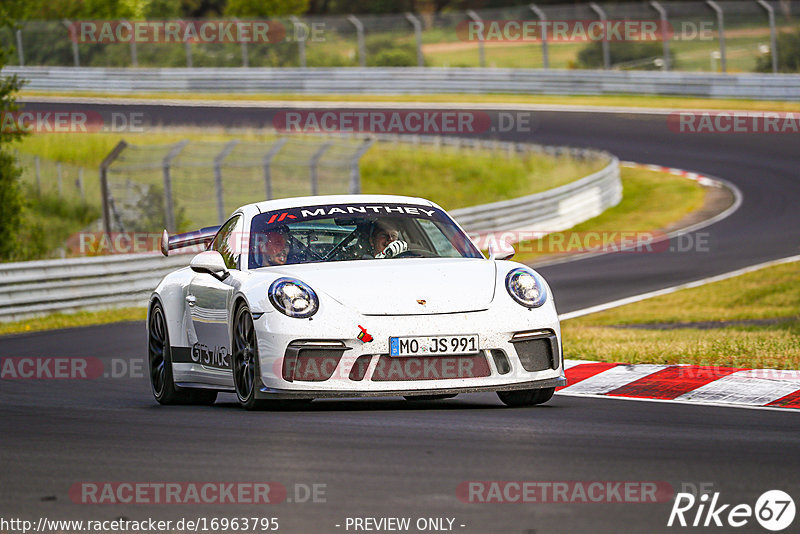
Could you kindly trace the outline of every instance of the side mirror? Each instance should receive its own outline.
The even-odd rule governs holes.
[[[205,251],[196,255],[190,262],[190,267],[194,272],[210,274],[221,281],[228,276],[227,267],[221,254],[217,251]]]
[[[488,247],[489,259],[492,260],[507,260],[512,258],[515,254],[515,250],[512,245],[506,243],[504,249],[499,249],[495,243],[491,242]]]

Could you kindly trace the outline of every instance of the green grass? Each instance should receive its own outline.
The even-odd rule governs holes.
[[[0,335],[4,335],[87,326],[129,321],[143,321],[146,317],[146,307],[131,307],[100,311],[84,311],[67,314],[53,314],[41,317],[12,322],[0,323]]]
[[[17,255],[9,261],[28,261],[46,258],[58,253],[64,246],[65,241],[72,235],[80,231],[101,217],[101,210],[96,206],[73,199],[65,199],[51,193],[38,195],[30,187],[26,187],[27,192],[25,207],[22,214],[22,223],[19,230],[21,240],[24,245]]]
[[[575,95],[571,96],[549,95],[490,94],[475,95],[466,94],[387,95],[353,94],[297,94],[271,93],[267,94],[193,93],[135,93],[113,94],[102,92],[61,92],[57,94],[41,91],[23,91],[20,96],[103,98],[128,99],[165,99],[217,101],[272,102],[290,101],[295,102],[403,102],[438,104],[508,104],[554,106],[579,106],[637,108],[653,108],[683,110],[720,109],[727,110],[800,112],[800,102],[738,99],[717,99],[686,97],[630,95]],[[63,139],[63,135],[55,136]]]
[[[403,194],[428,198],[450,209],[517,197],[563,185],[600,169],[605,163],[600,160],[580,160],[535,153],[525,157],[509,156],[504,151],[479,150],[399,144],[376,143],[361,160],[362,192]],[[33,135],[26,137],[19,146],[20,152],[96,169],[103,157],[123,138],[118,134],[99,134],[85,134]],[[233,134],[222,132],[201,133],[172,131],[125,135],[125,140],[133,144],[144,145],[173,143],[182,140],[223,142],[235,138],[253,141],[271,142],[275,135],[250,132]],[[226,206],[231,211],[239,205],[263,199],[254,197],[252,188],[240,187],[226,189]],[[195,224],[205,224],[210,204],[191,206],[184,200],[187,218]],[[86,196],[98,206],[100,201],[99,182],[91,173],[86,181]],[[139,177],[160,185],[161,171]],[[258,180],[255,190],[261,192],[261,167],[255,169]],[[173,178],[176,197],[182,202],[177,178]],[[212,171],[209,167],[205,173],[194,171],[199,176],[212,177]],[[306,190],[294,194],[309,194]],[[470,158],[464,157],[467,150]]]
[[[428,198],[440,204],[447,210],[513,198],[554,188],[601,169],[605,162],[600,160],[578,160],[567,157],[558,157],[535,153],[524,157],[514,156],[509,157],[505,152],[494,152],[483,150],[447,149],[437,150],[430,148],[404,145],[396,146],[381,144],[368,151],[361,162],[363,193],[388,193]]]
[[[562,328],[565,358],[615,362],[667,364],[680,363],[755,368],[800,369],[800,263],[794,262],[767,268],[725,280],[562,322]],[[691,323],[713,321],[740,321],[744,320],[773,320],[769,324],[729,325],[722,323],[711,329],[692,328]],[[666,330],[651,328],[620,328],[621,325],[683,324],[681,328]]]
[[[514,246],[518,252],[514,257],[514,261],[529,262],[551,259],[560,255],[586,252],[582,247],[569,246],[574,244],[590,246],[595,246],[596,241],[587,241],[582,238],[589,232],[605,232],[609,234],[623,232],[649,232],[661,229],[677,222],[690,213],[702,207],[705,196],[703,188],[694,181],[664,173],[648,170],[622,167],[621,178],[623,185],[623,198],[617,206],[608,209],[598,216],[577,225],[567,231],[554,233],[536,241],[520,243]],[[555,240],[563,237],[563,241]]]

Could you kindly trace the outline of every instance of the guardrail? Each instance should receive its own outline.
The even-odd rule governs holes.
[[[143,306],[161,278],[173,270],[187,265],[193,256],[189,254],[166,257],[153,253],[24,262],[0,264],[0,321],[11,321],[49,313],[128,306]],[[428,136],[403,137],[388,135],[375,136],[379,141],[397,141],[502,150],[511,155],[532,151],[558,155],[569,154],[577,158],[600,157],[609,159],[603,169],[569,184],[544,192],[510,200],[455,210],[450,212],[469,234],[484,234],[495,231],[558,231],[593,217],[621,200],[622,188],[619,172],[619,160],[608,153],[590,150],[482,140]]]
[[[622,198],[622,186],[620,178],[619,161],[616,156],[611,156],[611,161],[603,169],[572,183],[544,192],[506,201],[502,201],[450,211],[451,215],[471,234],[482,234],[500,232],[511,235],[522,232],[527,233],[548,233],[564,230],[600,214],[607,209],[619,203]]]
[[[188,264],[192,256],[165,257],[154,254],[119,255],[59,260],[48,260],[0,264],[0,320],[9,321],[44,314],[92,309],[143,305],[160,279],[170,271]]]
[[[147,69],[56,67],[4,67],[2,74],[16,74],[29,81],[27,89],[41,91],[79,91],[119,93],[145,92],[226,92],[244,94],[264,93],[345,94],[512,93],[570,95],[626,94],[781,100],[800,100],[800,74],[713,74],[709,73],[608,71],[534,69],[436,68],[200,68],[191,69],[179,68]]]

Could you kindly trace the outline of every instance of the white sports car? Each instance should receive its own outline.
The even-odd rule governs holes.
[[[419,198],[378,195],[344,195],[281,199],[246,205],[236,210],[222,226],[162,238],[162,252],[193,246],[203,247],[190,264],[167,275],[151,295],[147,317],[149,365],[153,395],[162,404],[211,404],[219,391],[234,392],[242,406],[251,410],[271,405],[274,399],[302,401],[323,397],[401,396],[418,400],[446,398],[464,392],[496,391],[503,403],[514,407],[548,402],[557,386],[565,385],[560,327],[552,295],[544,279],[529,267],[506,260],[514,253],[497,254],[491,246],[488,260],[453,219],[435,203]]]

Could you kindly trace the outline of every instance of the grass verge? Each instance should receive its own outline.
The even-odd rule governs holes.
[[[770,267],[729,279],[562,322],[564,353],[567,358],[612,362],[666,364],[690,364],[754,368],[800,369],[800,263],[795,262]]]
[[[566,254],[585,252],[585,248],[594,244],[587,239],[595,234],[610,236],[621,233],[652,232],[667,227],[703,206],[705,194],[704,189],[696,182],[665,173],[643,169],[621,167],[623,198],[618,205],[608,209],[598,216],[581,223],[566,231],[553,233],[538,240],[522,242],[514,246],[517,252],[513,260],[529,263],[562,257]]]
[[[64,313],[53,314],[45,316],[12,322],[0,323],[0,335],[5,335],[86,326],[128,321],[144,321],[146,317],[146,307],[131,307],[97,311],[82,311],[68,314]]]
[[[800,102],[735,99],[710,99],[706,98],[630,95],[574,95],[570,96],[550,95],[488,94],[477,95],[465,94],[383,95],[355,94],[285,94],[281,93],[259,94],[199,93],[135,93],[113,94],[98,92],[61,92],[57,94],[43,91],[22,91],[19,98],[40,96],[47,97],[72,97],[157,100],[161,99],[178,100],[204,100],[270,102],[283,101],[301,102],[306,101],[351,103],[378,102],[449,104],[508,104],[562,106],[580,106],[693,110],[699,109],[722,110],[800,112]]]

